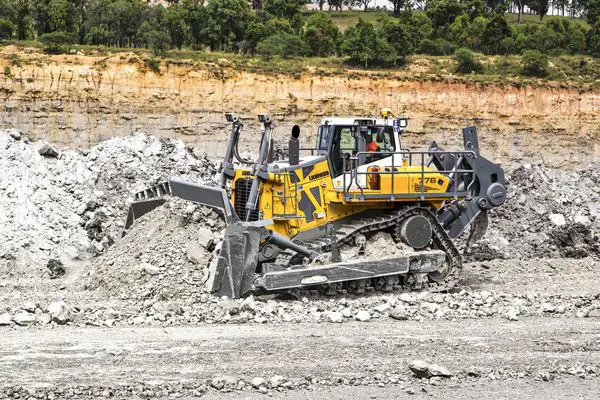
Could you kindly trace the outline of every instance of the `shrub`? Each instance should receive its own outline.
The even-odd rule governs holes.
[[[68,49],[73,42],[73,38],[71,34],[61,31],[57,31],[53,32],[47,33],[41,35],[38,39],[40,42],[47,46],[45,50],[48,53],[55,54],[62,53],[69,50]]]
[[[170,48],[171,42],[169,34],[166,31],[153,29],[149,31],[144,33],[143,38],[147,44],[153,51],[156,56],[161,56],[164,52]]]
[[[273,35],[257,44],[256,52],[266,57],[279,56],[286,58],[298,55],[303,54],[305,50],[303,41],[299,36],[283,32],[279,34]]]
[[[9,39],[11,39],[16,29],[15,25],[10,21],[6,19],[2,18],[0,18],[0,40]]]
[[[443,39],[437,39],[433,41],[429,39],[424,39],[421,43],[420,47],[420,51],[426,54],[433,55],[449,55],[453,53],[456,48],[454,44]]]
[[[481,47],[486,54],[503,54],[502,42],[506,37],[510,37],[512,32],[503,15],[497,14],[487,24],[482,32],[481,43]]]
[[[148,58],[150,59],[145,59],[145,63],[147,67],[155,73],[158,74],[160,73],[160,61],[154,58]]]
[[[457,63],[456,71],[460,73],[483,72],[483,65],[479,61],[475,59],[473,52],[466,48],[460,48],[454,53],[454,57]]]
[[[548,75],[548,60],[546,55],[541,53],[536,50],[526,50],[522,56],[523,66],[521,72],[523,75],[532,76],[543,77]]]

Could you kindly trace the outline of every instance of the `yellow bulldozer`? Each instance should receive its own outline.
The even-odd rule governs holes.
[[[173,179],[138,193],[129,210],[126,228],[132,225],[135,220],[174,196],[219,210],[228,224],[218,255],[210,263],[209,290],[217,295],[238,298],[251,293],[269,293],[296,290],[307,290],[328,293],[363,293],[369,291],[417,290],[444,291],[456,285],[463,259],[453,241],[468,231],[468,244],[478,240],[488,227],[488,210],[504,204],[506,195],[504,170],[481,155],[475,127],[463,128],[464,149],[448,151],[441,148],[434,142],[425,150],[412,150],[401,146],[401,137],[408,124],[408,118],[397,118],[387,109],[376,117],[324,118],[318,128],[316,147],[300,148],[300,127],[294,126],[284,155],[276,160],[272,137],[274,123],[268,115],[258,115],[261,125],[261,141],[257,160],[250,160],[239,156],[238,145],[243,123],[235,114],[225,114],[232,131],[221,167],[220,188]],[[370,238],[380,232],[388,232],[402,251],[380,257],[366,256]],[[350,257],[343,257],[340,248],[356,248]]]

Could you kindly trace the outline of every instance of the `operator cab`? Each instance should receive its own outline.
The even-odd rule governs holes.
[[[350,162],[350,157],[356,157],[358,169],[365,169],[373,165],[387,165],[402,166],[402,161],[400,135],[402,130],[407,127],[407,118],[395,119],[383,118],[379,119],[367,118],[325,118],[318,129],[318,138],[317,149],[318,154],[328,157],[335,188],[341,186],[341,179],[336,179],[349,172]]]

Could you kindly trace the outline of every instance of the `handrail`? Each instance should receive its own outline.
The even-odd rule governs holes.
[[[459,169],[460,165],[466,157],[471,157],[476,158],[477,154],[471,150],[432,150],[414,151],[406,149],[401,149],[400,151],[358,152],[352,156],[347,158],[342,158],[343,183],[342,192],[344,199],[356,198],[357,194],[349,193],[352,186],[353,181],[361,193],[359,198],[364,198],[365,196],[363,188],[358,179],[358,175],[374,175],[391,174],[391,194],[386,197],[393,201],[396,195],[404,197],[409,196],[419,197],[422,201],[425,197],[425,188],[424,179],[426,174],[444,174],[452,181],[453,187],[452,192],[444,192],[445,195],[454,197],[455,199],[459,196],[466,196],[471,185],[464,191],[458,192],[458,181],[457,176],[465,174],[474,174],[474,169]],[[395,175],[401,175],[414,174],[419,172],[421,176],[421,189],[419,193],[395,193],[394,189]],[[362,158],[369,155],[376,155],[391,156],[391,171],[385,171],[386,166],[380,166],[385,170],[373,171],[367,171],[362,172],[358,170],[359,167],[368,164],[357,165]],[[437,170],[427,171],[424,169],[430,165],[435,155],[452,154],[455,158],[454,167],[450,170]],[[395,155],[402,155],[404,161],[408,155],[408,166],[420,166],[420,171],[397,171],[395,164]],[[350,163],[350,182],[346,186],[346,176],[348,172],[348,163]],[[413,156],[420,156],[420,163],[416,165],[413,164]],[[425,164],[425,155],[432,157]],[[379,195],[369,195],[377,197]]]

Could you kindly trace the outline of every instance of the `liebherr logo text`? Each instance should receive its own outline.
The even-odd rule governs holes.
[[[317,179],[328,176],[330,175],[329,171],[324,171],[320,173],[319,173],[309,176],[309,180],[312,181],[316,179]]]

